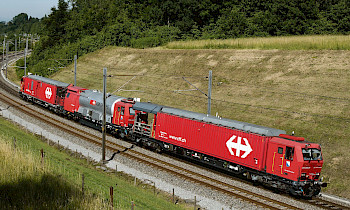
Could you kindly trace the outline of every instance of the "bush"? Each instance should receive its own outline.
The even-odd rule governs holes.
[[[131,46],[135,48],[142,48],[155,47],[160,45],[161,43],[160,39],[157,37],[145,37],[137,39],[132,39],[131,42]]]

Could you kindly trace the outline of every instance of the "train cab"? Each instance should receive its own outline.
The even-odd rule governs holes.
[[[126,127],[132,127],[134,124],[136,113],[134,109],[133,108],[134,103],[135,105],[135,101],[132,99],[124,99],[120,101],[115,103],[114,106],[113,118],[112,123],[119,126]]]
[[[321,188],[322,187],[326,187],[327,183],[323,183],[320,179],[320,175],[323,163],[321,148],[319,144],[311,143],[306,141],[301,137],[290,136],[285,134],[280,134],[280,137],[275,137],[270,140],[266,161],[266,172],[283,178],[293,183],[298,190],[294,191],[304,196],[318,194]]]
[[[78,87],[76,86],[70,85],[69,87],[68,85],[67,92],[65,98],[64,105],[64,109],[66,112],[66,114],[74,116],[75,113],[78,112],[80,106],[79,101],[80,94],[85,90],[87,89],[85,88]]]

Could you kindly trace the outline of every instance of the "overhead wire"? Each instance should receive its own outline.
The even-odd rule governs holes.
[[[249,107],[278,112],[285,113],[296,114],[304,116],[317,117],[327,118],[336,120],[340,120],[350,122],[350,118],[341,117],[326,115],[316,114],[312,114],[304,112],[300,112],[275,108],[266,107],[262,106],[258,106],[249,104],[241,103],[230,101],[220,99],[212,98],[212,102],[213,101],[232,104],[236,105]],[[316,97],[330,99],[344,100],[346,101],[350,100],[350,99],[337,97],[325,96],[321,95],[304,93],[295,91],[267,91],[261,90],[261,86],[259,86],[260,90],[258,91],[262,92],[275,93],[273,94],[284,93],[302,95],[309,97],[311,96]],[[173,93],[190,97],[199,98],[197,99],[207,100],[207,97],[191,94],[180,92],[175,90],[159,89],[159,87],[153,87],[144,85],[136,84],[131,85],[136,86],[143,88],[149,89],[153,89],[157,91],[161,90],[166,92]],[[128,84],[137,77],[144,77],[148,76],[152,77],[165,76],[163,75],[141,75],[128,75],[133,77],[129,81],[112,93],[122,90],[121,88]],[[114,75],[113,79],[124,81],[126,81]],[[148,94],[161,95],[159,94],[151,93],[144,90],[141,91]],[[170,76],[174,76],[176,78],[181,78],[184,76],[174,75],[167,75]],[[100,74],[88,74],[86,75],[100,76]],[[242,83],[244,81],[234,80],[228,80]],[[194,77],[197,78],[206,78],[208,77],[202,76]],[[140,92],[141,90],[135,90]]]
[[[233,104],[237,105],[244,106],[261,109],[285,113],[296,114],[306,116],[315,117],[319,117],[333,119],[345,121],[350,122],[350,118],[339,117],[327,115],[316,114],[312,114],[304,112],[300,112],[275,108],[266,107],[262,106],[258,106],[249,104],[234,102],[220,99],[212,98],[213,102],[214,101]],[[172,90],[162,89],[161,90],[164,91],[177,94],[182,95],[199,98],[202,99],[206,99],[208,98],[201,95],[199,96],[191,94],[184,93]],[[136,84],[132,84],[139,87],[141,87],[150,89],[154,89],[158,91],[160,90],[158,87],[153,87],[142,85]]]

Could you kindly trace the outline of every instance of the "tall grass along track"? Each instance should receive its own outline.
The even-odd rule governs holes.
[[[272,49],[295,50],[350,50],[350,35],[306,35],[304,36],[290,36],[268,37],[251,37],[247,38],[227,39],[222,40],[220,39],[203,40],[181,41],[176,41],[168,43],[165,47],[171,49]]]
[[[124,156],[158,169],[190,181],[204,186],[249,202],[262,207],[272,209],[279,209],[283,208],[294,209],[299,209],[299,208],[267,197],[223,182],[184,168],[175,165],[147,155],[110,141],[107,141],[106,148],[112,152],[116,152]],[[31,108],[26,104],[18,102],[0,92],[0,99],[13,107],[15,107],[24,113],[48,124],[58,128],[67,133],[71,134],[100,147],[102,141],[101,137],[89,133],[72,126],[66,124],[47,115],[44,115]],[[320,202],[314,202],[310,205],[325,207],[323,203],[321,206]],[[121,151],[127,151],[125,152],[119,153]]]

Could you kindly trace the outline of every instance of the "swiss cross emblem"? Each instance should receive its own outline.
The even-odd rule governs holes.
[[[96,105],[96,101],[94,100],[90,100],[90,104],[92,105]]]
[[[48,100],[49,99],[52,97],[52,89],[49,87],[47,87],[45,91],[45,96]]]
[[[245,138],[233,135],[226,143],[226,145],[231,155],[244,159],[245,158],[253,151],[250,145],[248,140]],[[243,152],[243,155],[241,155],[241,152]],[[243,143],[244,141],[244,145]],[[235,153],[234,151],[235,149]]]

